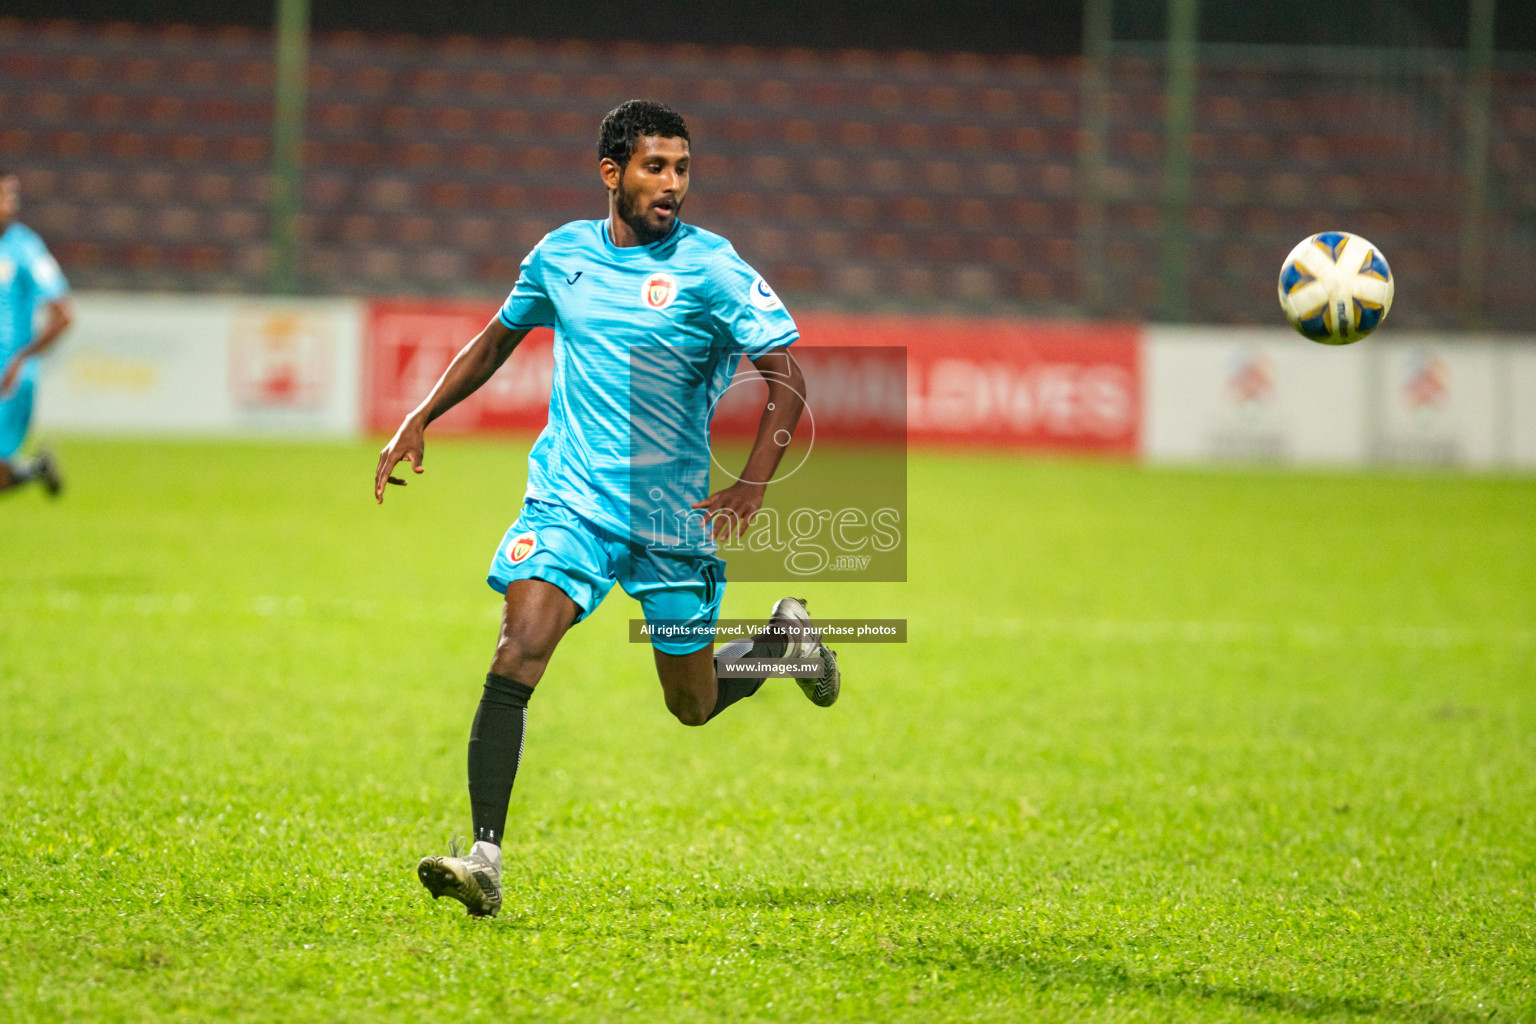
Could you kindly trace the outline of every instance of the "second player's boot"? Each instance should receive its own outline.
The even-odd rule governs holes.
[[[63,480],[56,461],[50,452],[46,450],[39,450],[33,461],[33,470],[42,483],[50,497],[57,497],[63,489]]]
[[[787,640],[783,657],[787,660],[819,659],[824,666],[820,675],[810,678],[797,678],[796,681],[808,699],[820,707],[828,707],[836,702],[840,694],[840,676],[835,653],[822,642],[819,631],[814,629],[804,600],[791,597],[786,597],[775,603],[769,622],[787,622],[796,628]]]
[[[456,847],[452,856],[428,856],[418,862],[418,878],[435,899],[446,895],[463,903],[471,917],[495,917],[501,908],[502,896],[500,884],[501,852],[499,847],[489,842],[477,841],[465,857],[458,857]]]

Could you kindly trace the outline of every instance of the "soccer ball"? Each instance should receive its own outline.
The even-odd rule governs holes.
[[[1312,235],[1297,245],[1285,260],[1278,280],[1279,303],[1292,326],[1305,337],[1324,344],[1339,345],[1354,343],[1374,331],[1390,310],[1394,293],[1393,275],[1381,251],[1362,237],[1345,232],[1330,231]]]

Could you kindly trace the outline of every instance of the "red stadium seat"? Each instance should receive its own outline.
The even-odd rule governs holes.
[[[106,140],[108,154],[118,160],[137,160],[148,154],[149,142],[147,135],[134,132],[123,132],[111,135]]]
[[[339,224],[338,237],[348,245],[357,246],[368,245],[378,240],[382,235],[380,219],[372,216],[356,213],[351,213],[342,218]]]
[[[1038,270],[1029,270],[1018,277],[1018,295],[1027,302],[1042,303],[1050,302],[1056,297],[1051,276]]]
[[[324,288],[501,291],[525,249],[561,220],[590,215],[602,197],[592,181],[596,119],[617,100],[648,91],[687,105],[696,140],[694,216],[726,232],[785,289],[867,296],[869,287],[972,304],[1022,303],[1053,311],[1076,302],[1081,97],[1078,64],[1053,58],[705,48],[408,38],[337,32],[312,39],[304,204],[319,240],[305,268]],[[74,244],[97,261],[80,284],[265,287],[272,68],[265,31],[4,23],[0,47],[0,151],[52,178],[28,177],[28,193],[60,252]],[[1363,89],[1343,72],[1293,77],[1259,60],[1203,64],[1196,115],[1193,231],[1206,242],[1190,264],[1193,315],[1235,322],[1254,316],[1248,304],[1273,286],[1271,266],[1308,223],[1345,224],[1388,248],[1399,273],[1455,281],[1465,188],[1455,135],[1413,89],[1385,79]],[[1119,310],[1142,317],[1156,309],[1161,230],[1163,65],[1157,60],[1117,56],[1110,65],[1105,284]],[[1523,249],[1501,240],[1536,203],[1536,74],[1501,69],[1493,87],[1488,294],[1523,295]],[[1415,315],[1450,322],[1456,302]]]
[[[468,216],[456,218],[441,234],[448,237],[455,246],[467,252],[483,252],[493,250],[497,245],[499,237],[497,222],[491,218],[482,216]]]
[[[150,205],[158,205],[166,203],[178,194],[176,179],[167,171],[159,169],[148,169],[133,173],[129,178],[129,193],[133,198]]]
[[[38,140],[34,133],[26,129],[7,127],[0,127],[0,152],[4,152],[13,160],[32,151]],[[56,147],[50,145],[49,149],[56,152]]]
[[[240,163],[267,163],[270,159],[270,143],[266,138],[254,137],[241,137],[230,140],[226,149],[227,159]]]
[[[26,97],[25,111],[28,116],[38,121],[52,123],[62,123],[69,118],[71,111],[70,97],[56,90],[44,89],[32,93]]]
[[[509,286],[517,278],[520,267],[520,257],[507,256],[504,252],[477,256],[473,263],[476,280],[490,282],[503,282]]]
[[[253,211],[236,209],[222,209],[213,219],[213,236],[228,243],[248,243],[256,240],[264,234],[266,226],[266,219]]]
[[[177,135],[163,141],[165,153],[169,158],[181,163],[200,165],[207,159],[209,152],[209,139],[199,135]]]
[[[390,218],[386,226],[388,237],[403,245],[417,247],[428,245],[435,240],[437,233],[437,225],[435,219],[421,214],[407,213],[406,215]]]
[[[156,210],[152,229],[155,237],[168,242],[191,240],[198,235],[200,223],[198,213],[191,208],[180,206],[162,206]]]
[[[97,93],[86,96],[78,108],[89,118],[107,121],[119,120],[127,116],[129,111],[127,98],[117,93]]]
[[[464,255],[457,250],[442,248],[434,248],[428,250],[413,262],[413,271],[430,281],[441,282],[456,281],[462,278],[468,263]]]
[[[177,70],[177,77],[180,82],[186,85],[201,88],[210,88],[219,84],[221,77],[221,64],[212,60],[198,59],[185,62]]]
[[[101,77],[107,69],[102,58],[91,55],[81,54],[80,57],[71,57],[63,62],[64,77],[72,83],[79,84],[85,81],[94,81]]]
[[[364,276],[378,282],[391,282],[400,277],[405,265],[404,254],[394,247],[373,247],[366,250],[361,254],[360,269]]]
[[[166,252],[161,246],[139,242],[127,246],[123,256],[124,260],[131,269],[141,272],[159,270],[166,264]]]
[[[789,291],[814,292],[820,288],[822,276],[817,267],[797,264],[780,268],[775,276],[775,280],[782,283],[775,287]]]
[[[30,183],[25,186],[30,200],[27,209],[27,218],[30,225],[46,237],[71,236],[78,232],[83,211],[81,204],[72,202],[37,202],[34,190]]]
[[[430,119],[431,127],[440,132],[455,135],[465,135],[475,131],[477,119],[475,113],[465,107],[447,107],[434,110]]]

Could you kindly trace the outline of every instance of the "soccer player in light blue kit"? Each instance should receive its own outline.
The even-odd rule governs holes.
[[[58,339],[72,320],[67,281],[38,234],[15,220],[20,200],[19,179],[12,171],[0,168],[0,493],[37,480],[53,495],[59,494],[62,484],[56,463],[46,450],[27,460],[18,456],[29,429],[39,368],[38,357]],[[45,307],[45,319],[40,329],[33,331],[38,307]]]
[[[471,731],[467,770],[476,841],[467,856],[424,857],[417,875],[434,897],[453,896],[475,916],[495,916],[501,905],[501,843],[512,786],[521,756],[529,700],[564,632],[594,611],[615,582],[640,601],[648,623],[679,627],[680,634],[653,638],[655,664],[668,709],[686,725],[703,725],[732,704],[758,691],[764,677],[717,671],[717,661],[769,658],[803,661],[817,674],[796,680],[813,704],[830,707],[841,690],[836,661],[811,624],[802,600],[778,601],[762,634],[714,649],[712,634],[726,583],[714,539],[743,528],[756,512],[803,409],[804,377],[787,349],[799,333],[781,301],[724,238],[678,220],[689,184],[690,141],[682,116],[659,102],[633,100],[608,113],[599,132],[599,171],[608,192],[609,212],[604,220],[572,222],[549,233],[524,260],[517,282],[497,317],[459,353],[423,403],[407,417],[378,460],[374,494],[381,503],[396,465],[407,460],[421,473],[425,427],[486,382],[533,327],[555,328],[555,367],[548,423],[533,447],[524,506],[493,558],[487,581],[505,596],[500,636]],[[737,482],[709,495],[709,416],[744,354],[767,382],[768,394],[756,439]]]

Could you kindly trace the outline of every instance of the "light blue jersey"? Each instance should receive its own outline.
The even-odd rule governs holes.
[[[62,297],[68,292],[68,284],[55,261],[38,235],[23,225],[14,222],[0,236],[0,372],[9,366],[13,356],[33,340],[35,315],[39,306]],[[39,369],[38,359],[28,359],[14,386],[8,393],[0,394],[0,460],[8,460],[23,446],[30,424]]]
[[[607,531],[640,542],[648,512],[636,509],[635,501],[662,497],[650,481],[664,482],[665,504],[675,509],[705,498],[709,483],[709,420],[742,355],[755,358],[797,340],[797,326],[773,291],[722,236],[679,222],[664,240],[646,246],[618,247],[609,238],[606,220],[572,222],[551,232],[529,254],[499,317],[508,328],[553,327],[555,367],[548,423],[531,450],[527,499],[565,506]]]
[[[16,352],[28,344],[33,337],[35,312],[40,305],[53,301],[68,293],[68,284],[57,263],[49,253],[41,238],[25,225],[14,223],[0,237],[0,367],[4,366]]]

